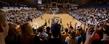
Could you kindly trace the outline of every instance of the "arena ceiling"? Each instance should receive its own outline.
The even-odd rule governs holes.
[[[109,0],[42,0],[42,4],[49,4],[53,2],[60,3],[73,3],[80,4],[93,3],[108,3],[109,1]],[[38,0],[0,0],[0,4],[1,3],[4,3],[8,5],[9,4],[13,4],[17,3],[18,4],[22,4],[29,5],[36,6],[38,2]],[[5,4],[3,4],[3,5],[4,5]]]
[[[45,3],[54,2],[61,2],[59,3],[66,2],[64,3],[69,2],[76,2],[80,3],[93,2],[109,2],[109,0],[43,0],[41,1]],[[0,0],[0,1],[12,3],[26,3],[24,2],[29,3],[34,3],[34,1],[37,2],[39,0]]]

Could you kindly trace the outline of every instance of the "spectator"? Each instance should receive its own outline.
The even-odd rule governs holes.
[[[101,40],[103,43],[104,44],[109,44],[109,29],[108,25],[104,25],[106,26],[103,28],[105,28],[103,36],[103,39]]]
[[[27,23],[22,25],[21,26],[21,32],[22,30],[21,41],[20,39],[21,43],[22,44],[33,44],[34,43],[33,40],[34,36],[32,30],[32,29],[29,23]]]
[[[20,44],[20,35],[21,34],[17,33],[16,25],[14,24],[9,23],[9,30],[8,35],[5,40],[6,42],[6,44]]]
[[[70,35],[71,36],[67,36],[65,41],[66,41],[67,44],[77,44],[77,42],[75,38],[76,34],[75,36],[75,32],[71,32]]]
[[[0,11],[1,15],[0,13],[0,44],[5,44],[5,39],[8,34],[8,25],[7,21],[5,17],[5,15],[3,11]]]

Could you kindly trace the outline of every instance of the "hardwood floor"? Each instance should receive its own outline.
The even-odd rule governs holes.
[[[67,14],[58,14],[54,15],[50,14],[45,14],[41,16],[35,19],[34,18],[32,22],[30,22],[32,26],[36,26],[39,27],[45,23],[45,20],[47,22],[47,26],[50,26],[53,18],[56,17],[60,17],[58,18],[62,19],[62,23],[61,26],[62,24],[64,28],[67,28],[67,24],[70,24],[70,21],[72,25],[74,28],[76,23],[78,24],[76,25],[81,25],[81,22],[80,22],[71,16]],[[83,25],[82,26],[83,28]]]

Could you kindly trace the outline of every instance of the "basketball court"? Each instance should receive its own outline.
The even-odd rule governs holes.
[[[57,18],[61,20],[61,26],[62,24],[64,28],[67,28],[69,23],[70,24],[71,24],[74,28],[76,23],[77,25],[75,26],[80,26],[81,24],[81,22],[80,22],[68,14],[54,14],[56,15],[50,14],[45,14],[41,16],[35,19],[34,18],[32,22],[29,23],[34,27],[38,27],[37,28],[43,25],[44,25],[45,22],[47,22],[47,26],[50,26],[52,22],[52,19]],[[83,25],[82,24],[82,26],[83,26]]]

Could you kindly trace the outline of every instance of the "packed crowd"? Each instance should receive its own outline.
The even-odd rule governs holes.
[[[109,12],[108,14],[109,10],[108,8],[79,8],[77,9],[72,10],[68,13],[73,16],[80,21],[90,23],[88,24],[95,25],[98,21],[98,23],[101,22],[102,22],[109,19]]]
[[[35,8],[27,9],[23,9],[23,8],[19,10],[10,10],[6,11],[6,15],[8,22],[17,23],[21,24],[25,23],[29,21],[33,21],[31,20],[34,19],[43,14],[42,13],[42,12],[38,10]]]
[[[74,28],[70,25],[72,24],[68,24],[68,28],[64,28],[66,29],[62,28],[62,27],[61,23],[54,23],[50,26],[52,27],[46,26],[46,23],[42,26],[37,29],[32,28],[30,24],[29,23],[25,23],[21,25],[19,24],[11,23],[7,23],[7,21],[4,13],[2,12],[1,11],[0,20],[0,44],[109,44],[109,21],[105,21],[104,23],[98,24],[94,26],[92,25],[88,25],[86,22],[86,26],[88,26],[84,28],[80,26],[76,27],[78,28]]]

